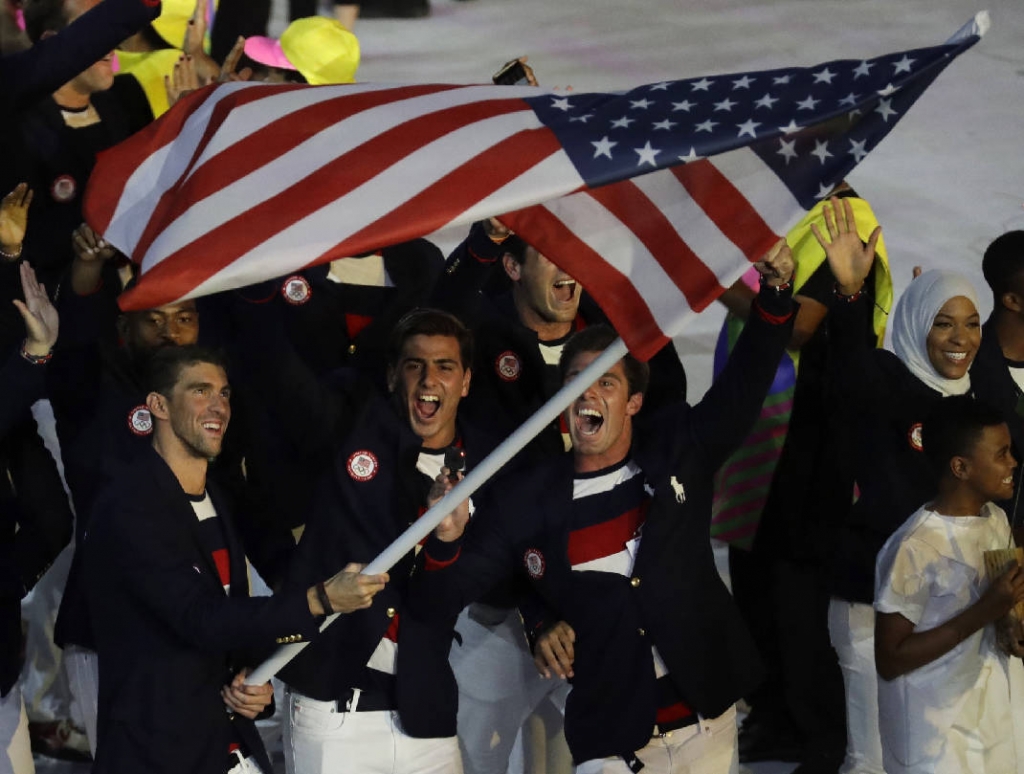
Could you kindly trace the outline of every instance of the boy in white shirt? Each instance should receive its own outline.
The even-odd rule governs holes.
[[[999,412],[964,395],[944,399],[923,427],[923,447],[940,479],[936,498],[916,512],[890,537],[878,556],[876,571],[876,663],[879,676],[879,707],[884,766],[887,774],[1012,774],[1024,771],[1024,726],[1019,715],[1024,711],[1024,666],[1019,657],[1024,651],[1019,621],[1008,640],[1017,656],[1005,655],[996,645],[996,626],[1011,626],[1007,614],[1024,596],[1024,571],[1017,566],[993,580],[985,577],[983,555],[986,550],[1010,547],[1012,540],[1005,513],[989,501],[1013,497],[1013,471],[1017,464],[1011,453],[1009,431]]]

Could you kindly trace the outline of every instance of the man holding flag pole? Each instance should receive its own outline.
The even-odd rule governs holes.
[[[577,772],[687,772],[699,759],[704,771],[737,772],[735,701],[760,678],[759,660],[736,608],[715,569],[708,532],[713,473],[750,428],[792,329],[792,256],[782,240],[758,265],[763,283],[748,326],[728,365],[703,400],[691,408],[682,400],[646,416],[639,415],[648,376],[646,365],[627,354],[586,387],[564,414],[574,446],[570,454],[515,475],[517,487],[476,517],[463,544],[451,529],[428,540],[412,589],[411,603],[420,616],[451,615],[512,572],[523,571],[553,614],[531,630],[539,669],[573,681],[566,707],[565,731]],[[582,331],[567,342],[559,365],[567,382],[596,360],[616,338],[612,330],[599,326]],[[466,525],[464,509],[455,522]]]

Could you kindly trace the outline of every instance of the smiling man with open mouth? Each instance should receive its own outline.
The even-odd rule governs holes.
[[[760,671],[755,649],[715,568],[709,538],[713,475],[753,425],[792,329],[792,255],[782,241],[759,263],[763,285],[748,323],[722,372],[703,399],[692,408],[681,399],[641,413],[649,376],[648,366],[627,354],[588,385],[563,415],[572,444],[571,452],[514,470],[515,487],[503,487],[501,499],[483,500],[462,541],[458,529],[428,538],[421,555],[422,571],[415,574],[410,596],[411,610],[424,618],[446,618],[510,575],[524,572],[543,604],[522,609],[539,673],[572,681],[565,708],[565,736],[578,774],[649,770],[676,774],[696,770],[726,774],[738,766],[735,701],[757,682]],[[576,378],[618,338],[612,328],[599,325],[586,327],[567,341],[558,364],[564,383]]]
[[[427,509],[429,490],[452,455],[471,469],[496,444],[460,418],[460,402],[470,389],[473,336],[454,315],[422,307],[406,314],[393,328],[387,349],[387,393],[374,389],[353,408],[351,427],[337,444],[332,470],[323,478],[283,588],[304,588],[327,566],[370,562]],[[454,619],[424,623],[409,612],[406,596],[416,552],[411,550],[395,564],[388,587],[362,615],[337,622],[281,671],[281,679],[289,686],[290,744],[286,752],[289,770],[310,774],[346,771],[412,773],[463,771],[456,731],[457,689],[447,654],[452,647]]]

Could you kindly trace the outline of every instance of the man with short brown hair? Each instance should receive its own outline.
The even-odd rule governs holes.
[[[388,575],[361,575],[359,566],[349,565],[328,579],[270,597],[249,598],[245,556],[231,517],[229,497],[206,478],[210,462],[220,453],[231,418],[231,390],[222,358],[195,345],[160,349],[150,362],[146,400],[153,422],[152,443],[100,494],[83,547],[84,573],[101,671],[97,755],[93,771],[212,774],[273,771],[252,721],[273,700],[271,685],[247,686],[243,681],[253,660],[241,651],[316,637],[320,616],[366,609],[388,580]]]

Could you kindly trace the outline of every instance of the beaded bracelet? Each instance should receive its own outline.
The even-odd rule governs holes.
[[[848,303],[852,303],[860,299],[864,292],[863,285],[855,293],[848,295],[843,294],[840,290],[838,283],[836,283],[833,288],[834,295],[837,299]]]
[[[53,355],[52,351],[47,352],[45,355],[37,356],[30,354],[27,350],[27,338],[23,343],[20,352],[21,357],[33,365],[42,365],[47,363],[52,359]]]
[[[12,261],[17,259],[21,257],[22,251],[22,246],[20,243],[17,248],[16,252],[11,253],[6,250],[0,245],[0,257]]]
[[[792,285],[792,280],[787,280],[786,282],[773,286],[769,284],[767,275],[760,275],[760,283],[761,287],[765,287],[773,289],[778,294],[791,289]]]

